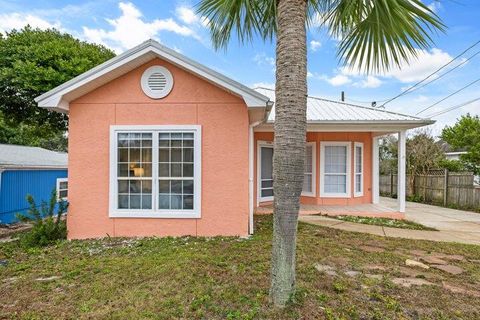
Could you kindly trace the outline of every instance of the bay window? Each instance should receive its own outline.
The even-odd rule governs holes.
[[[200,126],[111,126],[110,157],[111,164],[110,175],[110,217],[136,217],[161,218],[165,217],[180,218],[200,218],[200,178],[201,130]]]
[[[321,142],[321,173],[320,177],[321,181],[320,197],[350,197],[350,182],[351,178],[350,171],[350,165],[351,142]]]

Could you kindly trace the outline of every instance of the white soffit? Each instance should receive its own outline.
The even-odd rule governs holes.
[[[194,74],[238,96],[242,97],[246,104],[250,108],[266,108],[269,101],[268,97],[231,79],[168,48],[153,40],[147,40],[141,44],[105,62],[51,90],[34,99],[40,107],[48,108],[62,112],[68,112],[69,102],[80,97],[93,90],[144,64],[158,57]]]

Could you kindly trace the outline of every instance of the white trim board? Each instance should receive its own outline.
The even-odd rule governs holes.
[[[168,48],[153,40],[147,40],[141,44],[121,54],[45,93],[35,98],[38,106],[55,110],[61,112],[68,112],[69,106],[69,102],[134,69],[148,62],[157,57],[162,59],[194,74],[218,86],[243,98],[247,106],[251,108],[269,108],[269,98],[250,88],[186,57],[173,50]]]
[[[261,148],[263,147],[274,148],[273,142],[269,141],[264,141],[258,140],[257,143],[257,208],[260,202],[266,202],[273,201],[273,196],[271,197],[261,197]]]
[[[354,148],[353,150],[354,154],[353,173],[353,181],[354,197],[360,197],[364,195],[364,185],[365,167],[364,165],[365,161],[364,144],[361,142],[354,142]],[[356,149],[357,147],[361,148],[361,172],[357,173],[356,168],[357,156]],[[361,191],[357,192],[356,187],[356,177],[359,173],[361,177],[360,183],[360,187]]]
[[[308,197],[316,197],[316,182],[317,162],[317,154],[316,141],[312,141],[310,142],[306,142],[306,146],[312,146],[312,191],[310,192],[305,192],[302,190],[301,196]]]

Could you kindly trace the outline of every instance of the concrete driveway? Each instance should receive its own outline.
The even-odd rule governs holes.
[[[417,203],[407,202],[406,213],[406,219],[437,229],[439,231],[412,230],[371,225],[342,221],[323,216],[313,215],[308,215],[300,216],[299,220],[308,223],[342,230],[367,233],[385,237],[391,237],[412,239],[462,243],[480,245],[480,214],[461,210],[457,210]],[[381,198],[380,204],[393,209],[397,209],[397,203],[395,199],[385,198]]]

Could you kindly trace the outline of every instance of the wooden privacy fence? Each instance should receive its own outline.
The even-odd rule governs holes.
[[[407,175],[407,186],[406,191],[407,197],[411,197],[420,202],[437,204],[454,207],[478,210],[480,209],[480,187],[474,185],[474,177],[473,173],[467,172],[451,172],[442,169],[429,171],[426,175],[414,175],[416,176]],[[387,196],[397,196],[397,174],[388,174],[386,175],[380,175],[380,194]]]

